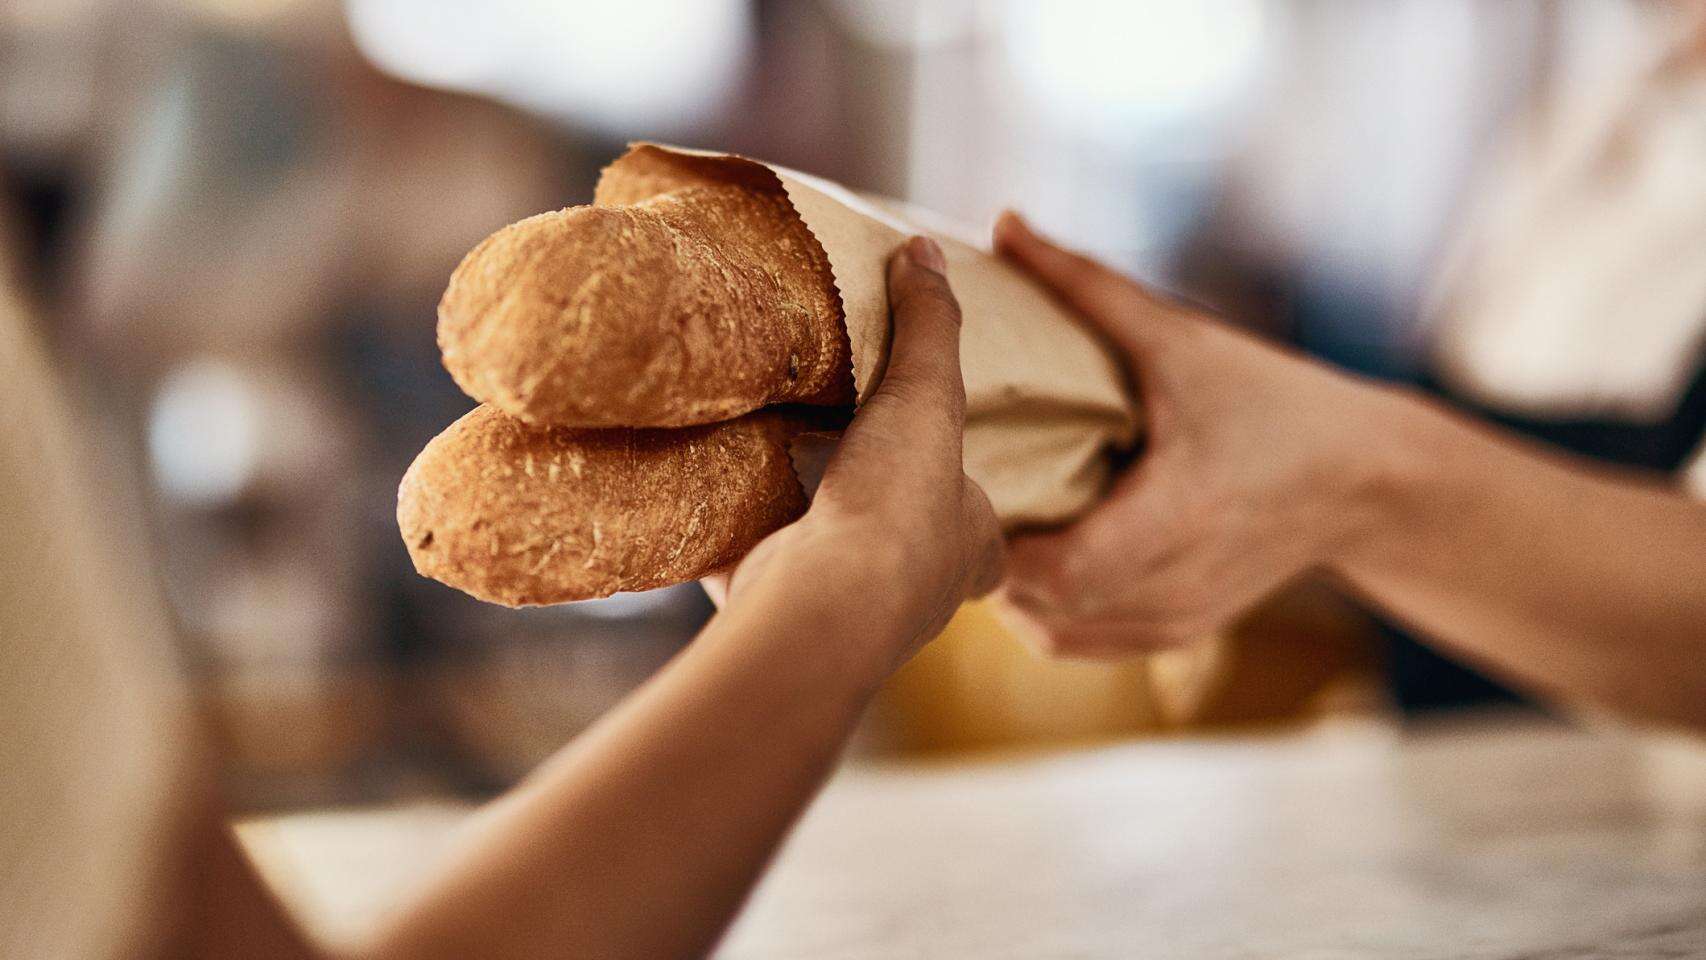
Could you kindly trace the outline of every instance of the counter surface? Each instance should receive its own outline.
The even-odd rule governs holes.
[[[1505,719],[1399,731],[1374,722],[1328,727],[1302,734],[1145,742],[1051,754],[938,764],[854,764],[843,770],[806,818],[718,956],[732,960],[936,957],[1023,958],[1441,957],[1564,958],[1706,955],[1706,755],[1699,745]],[[334,933],[356,927],[389,896],[386,878],[412,874],[463,810],[432,807],[388,812],[299,816],[252,825],[245,832],[266,866],[315,924]]]

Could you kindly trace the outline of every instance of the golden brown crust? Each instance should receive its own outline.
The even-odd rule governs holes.
[[[578,207],[536,216],[503,228],[473,249],[454,272],[439,308],[439,341],[446,367],[466,393],[530,423],[583,427],[652,427],[693,425],[725,420],[773,403],[851,404],[853,394],[850,355],[838,296],[824,251],[782,195],[734,186],[691,186],[628,206]]]
[[[663,586],[700,577],[738,560],[762,538],[802,514],[807,503],[787,453],[790,440],[813,425],[803,417],[786,411],[762,411],[720,424],[671,430],[589,430],[531,427],[487,405],[466,414],[427,445],[403,477],[398,498],[398,524],[418,572],[484,600],[511,606],[558,603]]]

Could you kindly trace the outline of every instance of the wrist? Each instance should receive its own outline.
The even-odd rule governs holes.
[[[782,532],[771,556],[717,618],[718,624],[739,637],[736,642],[750,645],[755,634],[766,644],[824,670],[827,679],[856,691],[873,693],[899,665],[911,634],[900,600],[906,593],[899,584],[887,582],[882,574],[884,564],[869,557],[866,551],[848,548],[858,539],[821,530],[807,518]]]
[[[1406,533],[1414,521],[1416,507],[1437,484],[1435,476],[1450,453],[1448,421],[1432,403],[1407,388],[1375,386],[1368,425],[1351,449],[1353,486],[1348,511],[1349,527],[1333,558],[1333,565],[1354,579],[1358,574],[1402,554]]]

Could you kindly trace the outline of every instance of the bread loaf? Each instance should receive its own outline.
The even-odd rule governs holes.
[[[850,355],[839,299],[826,255],[784,196],[727,185],[685,187],[632,205],[577,207],[533,217],[505,227],[483,241],[458,265],[440,304],[438,335],[445,365],[466,393],[531,424],[580,427],[656,427],[694,425],[726,420],[773,403],[851,405],[853,396]]]
[[[458,420],[426,446],[404,476],[399,490],[398,523],[415,567],[422,574],[487,601],[513,606],[557,603],[606,596],[618,591],[649,589],[697,578],[735,562],[769,533],[799,517],[807,503],[789,458],[788,442],[818,424],[795,410],[766,410],[712,425],[666,430],[538,428],[483,405]]]

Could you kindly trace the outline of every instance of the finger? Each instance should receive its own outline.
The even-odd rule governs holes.
[[[1000,619],[1027,644],[1049,656],[1073,659],[1114,659],[1194,645],[1215,632],[1186,622],[1112,618],[1081,620],[1060,620],[1041,615],[1015,604],[1004,590],[996,605]]]
[[[990,593],[1003,581],[1005,574],[1005,552],[999,525],[991,504],[983,489],[968,477],[962,477],[962,529],[971,546],[972,566],[967,591],[969,597],[981,597]]]
[[[939,247],[927,238],[913,237],[893,254],[887,270],[893,332],[886,369],[875,391],[858,409],[828,465],[814,502],[820,506],[839,503],[869,506],[874,502],[922,504],[950,519],[960,503],[957,482],[963,472],[964,389],[959,364],[960,311],[944,273],[946,260]]]
[[[999,215],[993,229],[993,242],[997,252],[1026,270],[1122,348],[1134,352],[1151,344],[1156,337],[1164,335],[1172,306],[1137,283],[1089,257],[1062,248],[1035,232],[1017,213],[1009,210]]]
[[[1133,577],[1153,564],[1150,559],[1160,544],[1155,538],[1155,531],[1122,502],[1106,502],[1063,530],[1014,537],[1009,543],[1006,584],[1011,592],[1034,608],[1059,611],[1077,616],[1101,615],[1113,608]]]
[[[996,618],[1014,637],[1045,656],[1060,659],[1106,661],[1124,659],[1146,652],[1148,648],[1134,640],[1137,632],[1119,629],[1093,632],[1075,633],[1060,626],[1037,618],[1024,609],[1010,604],[1004,590],[992,606]]]
[[[1041,651],[1049,658],[1059,660],[1095,663],[1111,663],[1125,661],[1175,648],[1167,645],[1153,645],[1127,639],[1114,641],[1100,642],[1085,640],[1071,640],[1053,645]]]
[[[1117,645],[1146,650],[1156,650],[1191,644],[1217,633],[1217,629],[1204,620],[1172,617],[1164,613],[1114,612],[1101,616],[1084,618],[1062,617],[1029,609],[1003,591],[1000,602],[1032,626],[1033,630],[1045,638],[1050,646]]]
[[[945,260],[939,246],[927,238],[914,236],[890,259],[887,276],[894,334],[883,379],[861,413],[880,424],[886,434],[911,437],[945,428],[956,438],[963,427],[964,395],[959,352],[961,313],[945,274]]]

